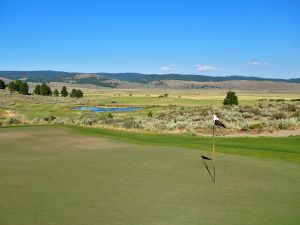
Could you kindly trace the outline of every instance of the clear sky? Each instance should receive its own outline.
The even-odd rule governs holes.
[[[83,72],[131,72],[154,73],[174,73],[216,75],[236,75],[287,78],[300,77],[300,1],[296,0],[269,1],[265,0],[242,0],[236,1],[196,0],[81,0],[0,0],[0,70],[55,70]]]

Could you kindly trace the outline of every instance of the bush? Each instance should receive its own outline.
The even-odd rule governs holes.
[[[5,89],[6,86],[4,81],[0,79],[0,89]]]
[[[56,119],[56,117],[52,115],[45,117],[42,119],[46,122],[51,122]]]
[[[110,119],[113,119],[113,117],[112,113],[110,113],[106,116]]]
[[[238,103],[239,105],[238,98],[235,94],[235,92],[231,91],[229,91],[228,90],[227,95],[223,102],[224,105],[238,105]]]
[[[10,117],[8,118],[7,118],[6,122],[10,125],[17,124],[21,124],[21,121],[18,119],[14,117]]]
[[[128,118],[125,118],[125,119],[122,124],[123,127],[129,129],[133,128],[137,129],[142,127],[141,126],[139,122],[135,121],[136,120],[132,117]]]
[[[152,112],[150,112],[152,111],[148,112],[147,116],[150,118],[154,117],[153,116]]]
[[[278,128],[282,130],[284,130],[288,129],[289,125],[287,121],[285,120],[280,120],[278,124]]]
[[[281,111],[275,111],[273,114],[273,118],[277,120],[281,119],[285,119],[286,117],[285,113]]]

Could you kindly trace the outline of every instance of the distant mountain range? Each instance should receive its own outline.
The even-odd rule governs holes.
[[[84,73],[74,72],[52,71],[0,71],[0,77],[14,80],[19,79],[25,80],[29,82],[41,83],[44,82],[57,82],[77,84],[92,84],[98,86],[114,88],[125,86],[128,87],[130,84],[139,86],[140,85],[144,86],[146,85],[163,86],[170,85],[170,81],[177,81],[185,84],[186,88],[206,88],[210,86],[206,83],[212,82],[221,83],[219,82],[240,81],[266,81],[273,82],[296,83],[300,83],[300,78],[288,79],[279,79],[255,77],[237,76],[238,75],[230,76],[216,76],[194,75],[172,74],[153,74],[131,73]],[[205,83],[201,87],[200,83]],[[217,86],[213,85],[212,88]]]

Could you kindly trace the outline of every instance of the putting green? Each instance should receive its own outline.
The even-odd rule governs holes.
[[[102,137],[83,135],[73,128],[51,127],[19,127],[0,129],[0,225],[82,225],[189,225],[209,224],[227,225],[260,224],[267,225],[300,224],[300,164],[280,160],[241,156],[219,153],[217,157],[217,170],[216,183],[212,183],[201,159],[202,153],[207,156],[208,152],[195,149],[163,146],[140,145]]]

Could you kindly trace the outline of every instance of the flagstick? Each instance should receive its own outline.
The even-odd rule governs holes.
[[[215,150],[215,145],[214,141],[215,131],[215,125],[213,125],[213,143],[212,156],[213,162],[214,176],[213,182],[215,183],[216,179],[215,172],[215,157],[216,159]]]
[[[215,161],[215,149],[214,138],[215,134],[214,136],[215,130],[215,125],[213,125],[213,140],[212,153],[212,158],[214,163]]]

